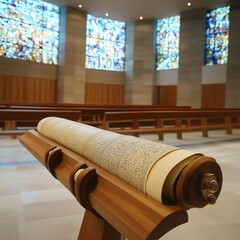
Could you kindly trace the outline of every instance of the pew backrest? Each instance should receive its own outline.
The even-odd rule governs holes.
[[[55,110],[50,110],[38,109],[40,110],[34,109],[1,109],[0,112],[0,121],[39,121],[44,118],[47,117],[53,116],[58,117],[60,117],[76,121],[80,119],[81,112],[78,110],[59,110],[53,109]]]
[[[209,110],[205,109],[189,109],[187,110],[149,111],[136,111],[114,112],[105,112],[103,120],[103,128],[108,130],[112,130],[116,132],[123,133],[135,133],[133,134],[155,132],[159,134],[159,139],[163,139],[162,133],[165,131],[173,131],[177,132],[178,138],[182,138],[181,131],[188,130],[199,129],[203,131],[203,136],[207,137],[208,135],[207,130],[213,128],[225,128],[228,134],[232,134],[232,127],[240,127],[240,109],[213,109]],[[142,128],[140,124],[144,121],[144,127],[148,126],[149,128]],[[169,126],[169,121],[172,121],[173,126]],[[117,127],[122,129],[113,129]],[[114,125],[114,128],[110,127]]]
[[[22,134],[27,130],[26,127],[35,127],[40,120],[44,118],[53,116],[58,117],[64,118],[75,121],[80,121],[81,116],[81,112],[78,110],[57,110],[55,109],[51,110],[47,109],[0,109],[0,125],[1,129],[0,131],[0,135],[10,135],[15,136],[21,134]],[[18,124],[20,121],[25,128],[26,129],[18,129]]]

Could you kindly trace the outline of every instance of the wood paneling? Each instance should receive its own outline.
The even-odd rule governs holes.
[[[226,85],[224,84],[204,84],[206,85],[202,85],[202,108],[224,108],[225,106],[225,93]]]
[[[158,86],[157,89],[157,95],[156,93],[157,100],[157,104],[161,106],[167,106],[172,107],[177,105],[177,86],[173,85],[171,86]]]
[[[52,80],[36,78],[25,77],[17,76],[12,76],[0,75],[0,101],[15,102],[55,102],[56,100],[56,80]]]
[[[85,88],[85,103],[88,104],[124,104],[124,85],[106,84],[86,83]]]

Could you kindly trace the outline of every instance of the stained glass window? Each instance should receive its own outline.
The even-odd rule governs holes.
[[[227,63],[228,53],[228,46],[229,24],[229,16],[230,8],[228,7],[224,7],[222,8],[218,8],[214,10],[207,12],[206,17],[206,65],[225,64]]]
[[[96,17],[88,14],[87,17],[86,43],[86,68],[93,69],[103,70],[120,71],[124,71],[125,67],[125,23],[104,18]]]
[[[179,48],[180,26],[180,16],[173,16],[175,17],[165,18],[157,20],[156,31],[156,69],[159,70],[170,69],[174,69],[178,68],[179,64]]]
[[[59,25],[60,11],[59,7],[43,1],[35,0],[0,0],[0,56],[4,56],[10,58],[29,60],[50,64],[57,64],[58,60],[59,30]]]

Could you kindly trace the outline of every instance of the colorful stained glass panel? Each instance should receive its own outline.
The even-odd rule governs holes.
[[[228,7],[224,7],[222,8],[218,8],[208,12],[207,11],[206,18],[206,65],[225,64],[227,63],[228,53],[228,46],[229,24],[229,16],[230,8]]]
[[[10,58],[29,60],[49,64],[57,64],[58,60],[59,30],[60,11],[59,7],[43,1],[35,0],[0,0],[0,56],[4,56]]]
[[[87,15],[86,45],[86,68],[93,69],[103,70],[120,71],[124,71],[125,67],[125,23],[108,19],[97,17],[91,15]]]
[[[156,33],[156,70],[174,69],[178,68],[179,62],[179,48],[180,26],[180,16],[173,16],[175,17],[166,18],[157,20]]]

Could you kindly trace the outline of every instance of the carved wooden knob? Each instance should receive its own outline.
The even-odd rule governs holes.
[[[189,209],[193,207],[203,207],[209,204],[214,204],[216,201],[220,193],[222,185],[222,174],[220,166],[217,163],[215,159],[206,156],[202,156],[197,158],[193,161],[188,164],[182,171],[176,183],[176,200],[177,204],[185,209]]]

